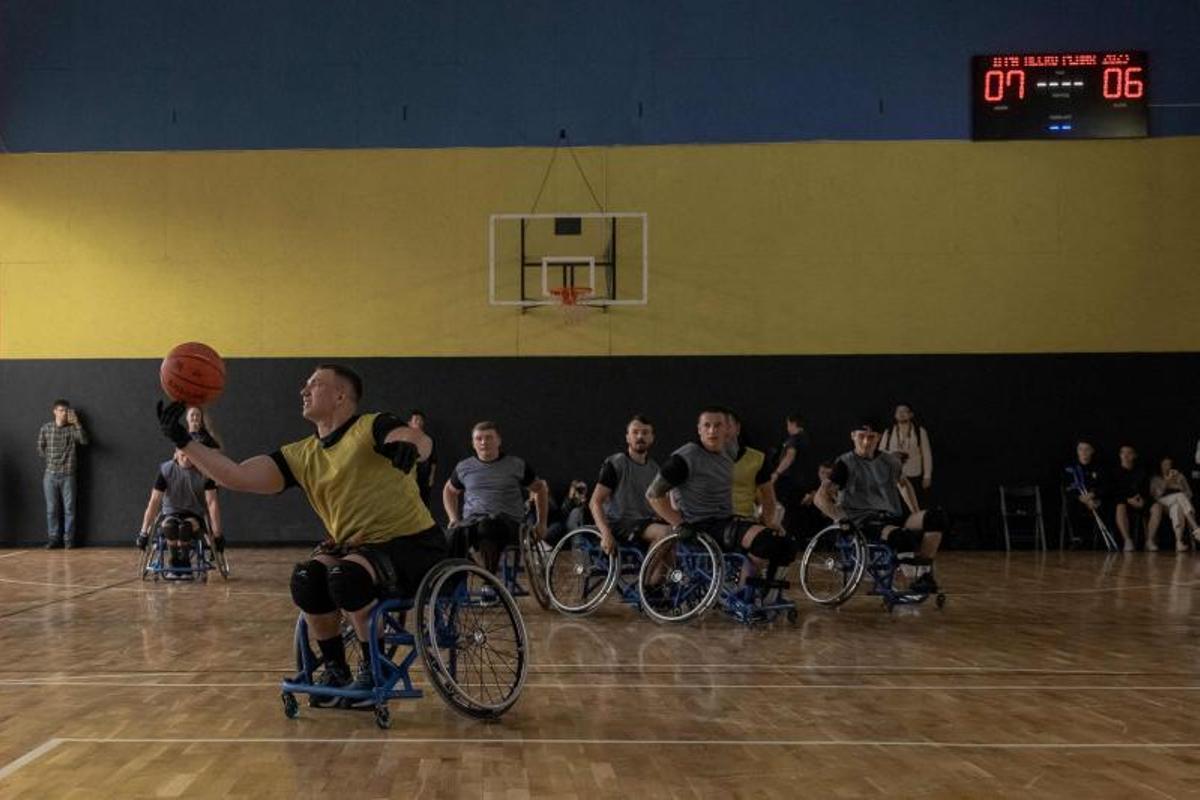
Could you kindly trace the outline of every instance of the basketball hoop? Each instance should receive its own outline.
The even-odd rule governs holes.
[[[549,293],[561,308],[564,315],[565,324],[572,325],[578,324],[586,315],[588,307],[585,303],[595,291],[591,287],[570,285],[570,286],[553,287],[549,288]]]

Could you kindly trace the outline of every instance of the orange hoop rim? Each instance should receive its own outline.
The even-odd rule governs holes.
[[[550,294],[555,297],[558,302],[565,306],[572,306],[577,305],[580,300],[586,300],[593,292],[592,287],[576,286],[563,286],[550,288]]]

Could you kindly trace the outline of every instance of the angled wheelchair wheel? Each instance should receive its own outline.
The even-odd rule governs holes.
[[[862,580],[867,560],[867,544],[859,531],[845,531],[840,526],[832,525],[817,533],[810,541],[801,559],[800,578],[801,587],[810,600],[821,605],[835,606],[845,602],[854,594]]]
[[[425,576],[418,590],[414,609],[417,622],[417,647],[430,681],[436,690],[453,710],[472,719],[493,720],[502,716],[518,699],[525,681],[529,662],[529,644],[524,624],[517,605],[501,581],[482,568],[466,560],[450,559],[438,565]]]
[[[230,573],[229,563],[226,554],[223,550],[219,551],[215,546],[214,537],[206,531],[205,536],[205,540],[208,552],[210,554],[212,563],[224,579],[228,580]]]
[[[138,575],[142,581],[147,580],[150,576],[150,562],[153,557],[155,548],[155,543],[152,538],[146,545],[144,549],[140,549],[137,554],[138,568]]]
[[[547,560],[540,540],[534,528],[528,525],[522,525],[520,532],[520,544],[521,556],[525,569],[529,590],[541,607],[547,610],[551,608],[551,603],[546,584],[546,574]]]
[[[682,623],[698,618],[709,610],[718,597],[724,577],[724,560],[721,550],[709,536],[701,534],[684,538],[675,532],[654,543],[644,558],[638,578],[638,589],[642,610],[654,621],[660,623]]]
[[[585,616],[599,608],[612,590],[617,580],[620,561],[606,554],[601,547],[601,535],[596,528],[582,527],[572,531],[560,540],[549,556],[545,577],[548,596],[553,607],[566,615]]]

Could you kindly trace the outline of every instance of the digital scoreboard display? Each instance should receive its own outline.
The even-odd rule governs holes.
[[[1149,88],[1145,51],[1039,53],[974,56],[972,60],[971,79],[973,140],[1072,138],[1122,138],[1147,136],[1147,99]]]

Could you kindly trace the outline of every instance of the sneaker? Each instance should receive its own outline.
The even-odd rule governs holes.
[[[1186,543],[1182,541],[1178,541],[1176,545],[1176,552],[1187,552],[1189,548]]]
[[[325,668],[319,678],[313,684],[318,687],[333,688],[348,688],[352,681],[348,669],[345,665],[330,665]],[[329,707],[338,705],[341,699],[337,697],[314,694],[310,696],[309,703],[312,708]]]
[[[922,594],[935,594],[940,590],[933,576],[932,572],[926,572],[915,579],[910,586],[910,591]]]
[[[1160,549],[1157,543],[1149,539],[1146,543],[1145,550],[1148,552],[1156,552]]]
[[[366,692],[372,692],[376,685],[369,664],[361,663],[358,667],[353,682],[346,686],[347,690]],[[343,708],[355,709],[364,708],[372,708],[375,704],[375,699],[372,693],[360,698],[340,698],[339,706]]]
[[[59,549],[63,547],[61,540],[50,540],[45,544],[45,549],[50,550],[55,549]]]
[[[1135,548],[1133,541],[1130,539],[1126,539],[1124,543],[1123,548],[1124,552],[1134,552]]]

